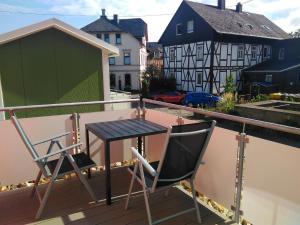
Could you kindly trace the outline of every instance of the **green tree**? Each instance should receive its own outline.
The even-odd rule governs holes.
[[[162,73],[160,72],[162,72],[160,68],[157,66],[152,64],[152,65],[147,66],[146,71],[145,69],[145,74],[147,74],[151,77],[149,78],[157,77],[161,77]]]
[[[234,84],[234,80],[232,74],[231,74],[226,78],[226,82],[224,88],[225,93],[234,93],[235,89],[236,89]]]
[[[289,33],[293,38],[300,38],[300,29],[297,30],[293,32]]]

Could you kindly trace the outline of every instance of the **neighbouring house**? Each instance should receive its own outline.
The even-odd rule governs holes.
[[[151,66],[151,65],[155,67],[161,71],[162,71],[163,67],[163,49],[162,45],[157,43],[158,42],[147,42],[147,51],[148,55],[147,60],[147,66]]]
[[[218,0],[218,5],[214,6],[190,1],[183,1],[168,25],[161,37],[159,41],[163,46],[164,52],[164,75],[176,77],[177,83],[177,89],[187,91],[200,91],[214,93],[222,92],[227,78],[231,73],[239,91],[242,85],[241,78],[241,70],[270,59],[272,55],[272,49],[278,40],[283,40],[291,37],[263,15],[243,11],[243,7],[241,3],[237,4],[236,9],[227,9],[225,6],[225,0]]]
[[[1,105],[6,107],[11,106],[31,105],[61,103],[87,101],[109,100],[110,96],[109,81],[109,56],[113,56],[118,55],[119,49],[97,38],[56,19],[50,19],[45,21],[35,24],[0,35],[0,76],[1,86],[0,99]],[[24,111],[18,116],[25,117],[48,115],[53,114],[53,111],[45,110],[36,110]],[[103,108],[99,106],[78,107],[79,112],[94,111]],[[59,114],[73,112],[71,108],[67,109],[56,109],[55,113]]]
[[[253,94],[262,93],[281,92],[296,93],[300,93],[300,38],[296,38],[294,39],[290,39],[277,41],[274,45],[273,50],[272,59],[254,66],[246,69],[242,72],[244,87],[245,92]]]
[[[102,14],[100,18],[82,28],[82,30],[95,36],[100,39],[112,44],[119,48],[120,52],[120,56],[116,57],[110,57],[109,61],[110,67],[110,85],[112,89],[125,90],[140,90],[142,75],[146,68],[147,58],[146,43],[148,39],[147,25],[141,18],[129,19],[119,19],[118,15],[114,15],[113,19],[108,19],[105,13],[105,9],[102,9]]]

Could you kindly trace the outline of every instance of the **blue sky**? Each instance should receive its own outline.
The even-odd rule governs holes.
[[[150,41],[157,41],[181,2],[181,0],[0,0],[0,33],[2,33],[53,17],[56,17],[78,28],[80,28],[99,17],[102,8],[106,8],[107,14],[109,17],[117,13],[121,18],[130,17],[141,17],[147,22]],[[300,0],[254,0],[244,5],[244,10],[251,12],[263,14],[286,31],[290,32],[300,28]],[[229,8],[233,8],[240,0],[227,0],[226,4]],[[216,5],[217,0],[197,0],[200,2]],[[160,16],[151,16],[151,15],[165,14]],[[49,14],[47,15],[36,15],[38,14]],[[244,3],[246,0],[242,0]]]

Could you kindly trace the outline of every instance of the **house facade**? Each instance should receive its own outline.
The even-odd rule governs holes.
[[[86,101],[93,101],[110,100],[110,95],[108,72],[108,58],[112,55],[118,55],[118,49],[96,38],[57,19],[51,19],[0,35],[0,105],[5,107],[31,105],[63,103]],[[18,112],[18,117],[27,117],[51,115],[54,111],[42,109],[28,111]],[[77,107],[79,112],[99,111],[103,108],[100,106],[89,106],[87,107]],[[56,110],[57,114],[73,113],[73,108]],[[1,114],[0,119],[4,119],[5,115]]]
[[[131,90],[140,90],[140,83],[142,75],[146,68],[147,58],[146,44],[148,37],[147,25],[141,18],[131,19],[118,19],[118,15],[114,15],[114,19],[108,19],[105,13],[105,9],[103,9],[102,14],[99,19],[82,28],[82,30],[91,34],[119,48],[120,54],[118,57],[112,57],[109,59],[110,69],[109,67],[110,75],[110,87],[114,89],[130,91]]]
[[[272,47],[275,42],[289,37],[289,35],[262,15],[252,13],[244,12],[241,4],[236,5],[236,10],[226,9],[225,4],[225,0],[218,0],[218,5],[214,6],[188,1],[183,1],[164,32],[159,41],[163,46],[164,70],[164,76],[172,76],[176,78],[177,82],[177,89],[185,91],[196,91],[214,93],[222,93],[227,77],[232,74],[236,86],[239,91],[242,87],[241,70],[255,65],[268,60],[272,57]]]
[[[272,59],[254,66],[247,68],[242,71],[244,89],[246,93],[254,94],[259,91],[261,93],[279,92],[296,93],[300,93],[300,38],[290,39],[277,41],[274,45],[273,50]]]

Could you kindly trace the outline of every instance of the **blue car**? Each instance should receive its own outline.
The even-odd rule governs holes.
[[[208,93],[200,92],[190,92],[188,93],[187,93],[183,101],[184,105],[189,106],[195,106],[199,105],[206,106],[215,106],[217,102],[219,102],[221,99],[222,98]]]

